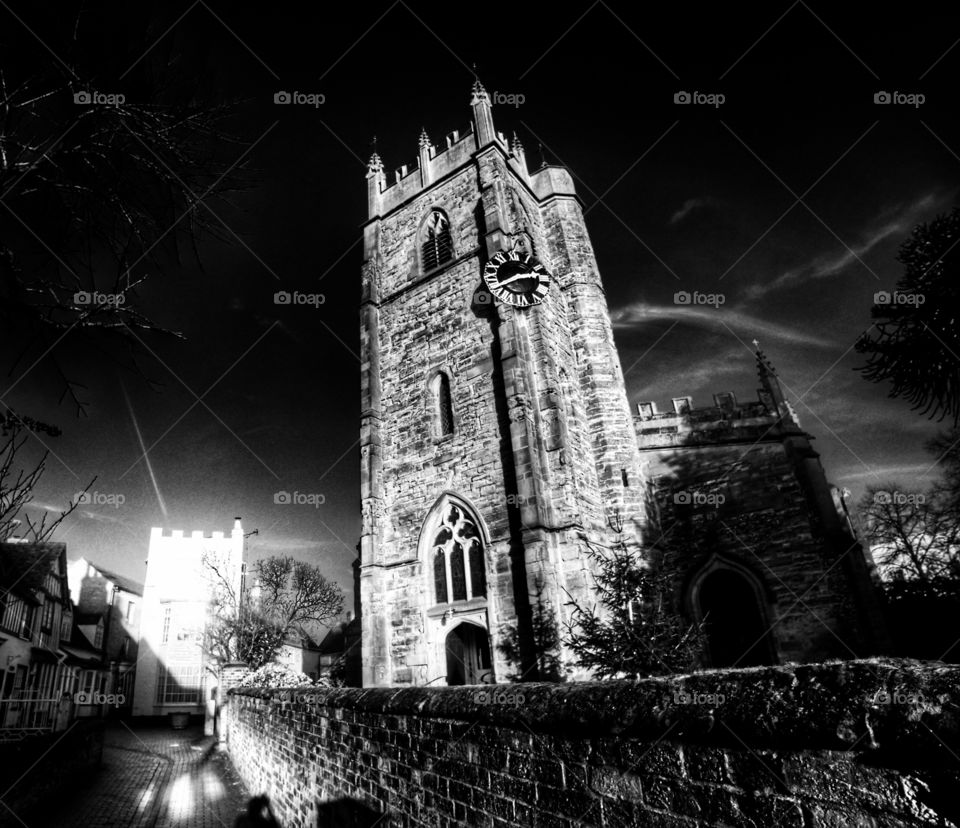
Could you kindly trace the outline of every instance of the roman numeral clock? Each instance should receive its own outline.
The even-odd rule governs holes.
[[[542,302],[550,287],[550,275],[546,268],[532,255],[515,249],[508,252],[499,250],[487,263],[483,272],[483,279],[490,293],[502,302],[518,307],[525,307]]]

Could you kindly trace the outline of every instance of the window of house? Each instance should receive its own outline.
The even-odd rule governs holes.
[[[52,631],[54,621],[55,609],[55,603],[49,599],[44,601],[41,617],[41,621],[40,625],[42,630],[48,632]]]
[[[196,704],[200,701],[202,685],[201,669],[199,664],[173,664],[169,665],[161,665],[158,675],[156,700],[158,704]]]
[[[17,665],[16,670],[14,674],[11,688],[9,698],[14,699],[20,699],[24,697],[27,682],[28,670],[25,665]]]
[[[21,637],[31,639],[35,627],[36,615],[36,607],[32,605],[27,606],[25,611],[22,629],[20,633]]]
[[[102,622],[97,624],[94,640],[94,648],[99,649],[102,647],[103,643],[104,628]]]
[[[427,272],[439,266],[452,259],[453,253],[449,221],[444,213],[439,210],[433,210],[426,219],[421,232],[421,260],[423,272]]]
[[[161,643],[165,644],[168,643],[172,617],[172,607],[165,607],[164,611]]]
[[[482,542],[476,523],[469,518],[462,507],[449,502],[444,508],[439,521],[433,529],[433,540],[434,584],[437,604],[468,600],[486,596],[485,566]]]
[[[53,698],[54,679],[56,678],[54,665],[50,664],[43,664],[37,676],[36,685],[38,697],[42,699],[49,699]]]
[[[27,614],[27,605],[23,600],[15,596],[9,596],[6,602],[1,623],[3,627],[19,635],[23,629]]]
[[[61,641],[66,642],[70,641],[72,630],[72,617],[70,613],[66,612],[63,613],[61,618],[60,637]]]
[[[55,573],[51,573],[46,576],[45,583],[45,588],[48,593],[49,594],[55,597],[61,597],[61,584],[60,579]]]
[[[126,605],[125,612],[125,618],[128,622],[133,620],[134,611],[136,605],[134,601],[128,601]]]
[[[90,701],[87,703],[92,703],[93,695],[97,687],[97,675],[95,670],[85,670],[81,672],[80,685],[80,692],[84,694]]]
[[[435,433],[438,438],[452,434],[454,429],[451,392],[449,376],[440,371],[434,378],[431,385],[434,407]]]

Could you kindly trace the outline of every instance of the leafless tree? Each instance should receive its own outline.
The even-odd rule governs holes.
[[[930,589],[940,580],[960,581],[960,530],[953,511],[943,500],[936,487],[923,491],[911,491],[893,482],[882,486],[870,487],[861,502],[859,510],[865,533],[882,576],[887,580],[916,581]]]
[[[80,499],[70,501],[67,508],[51,519],[51,513],[44,511],[39,520],[32,519],[24,508],[33,500],[33,494],[44,472],[48,452],[44,453],[38,462],[30,468],[23,468],[18,460],[18,454],[22,457],[22,449],[29,437],[28,431],[41,432],[53,437],[61,433],[56,427],[28,418],[19,416],[11,410],[0,414],[0,541],[5,541],[16,535],[35,543],[47,542],[63,520],[78,507]],[[95,477],[80,494],[86,493],[94,482]]]
[[[153,332],[179,336],[145,311],[139,295],[145,280],[181,262],[183,252],[197,253],[197,237],[204,229],[223,239],[236,240],[212,207],[237,185],[246,150],[221,127],[228,105],[200,103],[176,84],[174,58],[153,71],[146,60],[137,64],[135,72],[111,82],[102,76],[110,59],[97,45],[92,12],[82,7],[71,30],[53,20],[40,45],[25,32],[13,44],[0,37],[0,294],[0,327],[6,336],[2,367],[11,372],[29,364],[34,375],[51,376],[79,413],[86,412],[81,385],[66,363],[79,346],[92,348],[143,374],[142,366],[149,353],[141,337]],[[48,42],[56,59],[44,51]]]
[[[228,572],[220,562],[208,555],[203,561],[212,585],[210,617],[205,637],[205,649],[217,664],[242,661],[254,670],[273,660],[288,637],[308,634],[310,629],[335,617],[342,611],[343,595],[340,587],[326,578],[317,566],[286,556],[261,559],[254,566],[252,583],[240,585],[235,573]]]
[[[258,561],[255,568],[256,578],[256,588],[259,592],[257,602],[263,612],[289,633],[296,631],[306,631],[310,626],[323,623],[339,614],[343,606],[343,594],[339,585],[328,580],[317,566],[296,559],[290,556],[275,556]]]

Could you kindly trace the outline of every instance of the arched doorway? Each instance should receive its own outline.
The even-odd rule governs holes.
[[[467,623],[461,623],[446,636],[445,645],[447,668],[447,685],[463,685],[488,683],[492,677],[489,640],[486,630],[478,625]]]
[[[706,622],[705,629],[709,648],[710,662],[713,667],[752,666],[774,663],[767,622],[759,600],[756,586],[745,576],[734,569],[723,567],[711,570],[699,583],[696,590],[697,616]]]

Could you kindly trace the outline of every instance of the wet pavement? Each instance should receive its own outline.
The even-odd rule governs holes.
[[[173,731],[169,726],[145,728],[114,721],[106,730],[102,765],[88,788],[71,796],[68,801],[54,805],[46,818],[32,818],[27,828],[168,828],[233,828],[237,814],[244,810],[249,797],[225,753],[218,750],[214,737],[203,737],[201,726]]]

